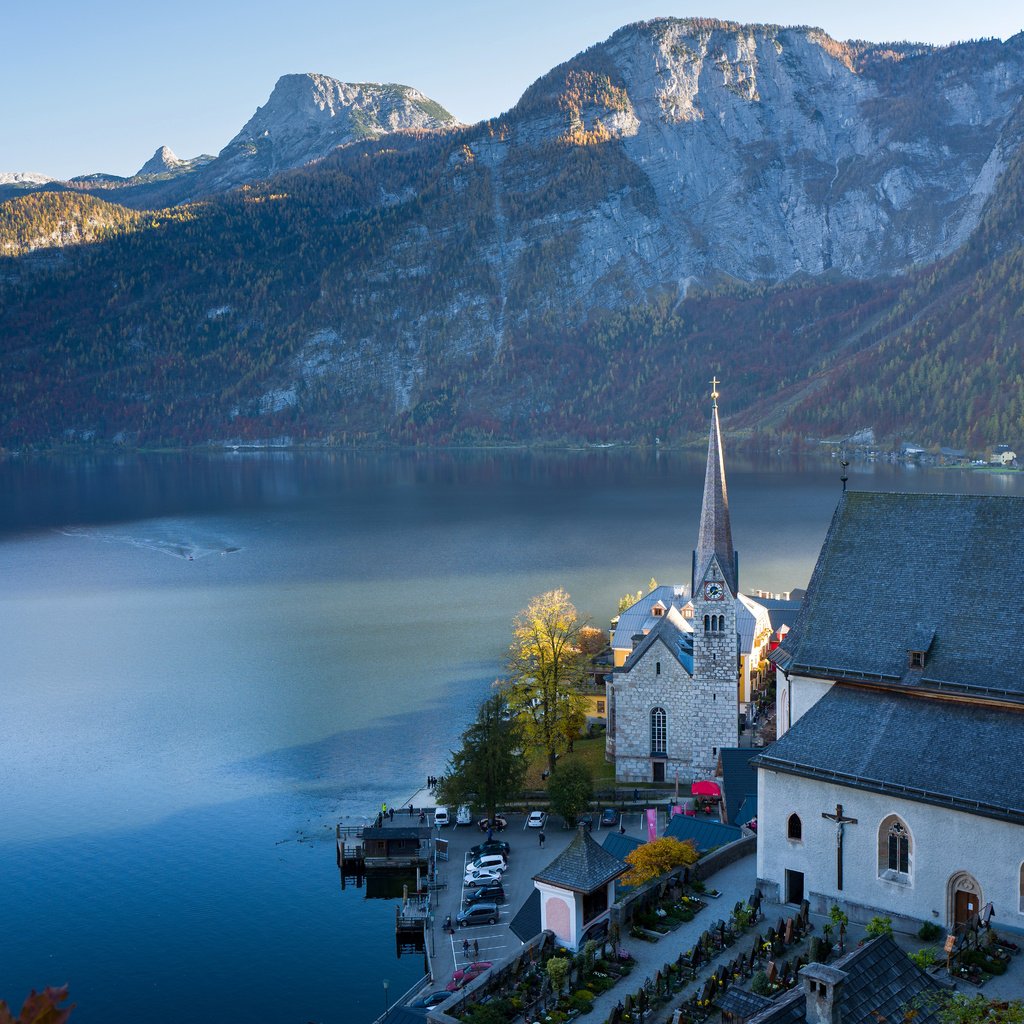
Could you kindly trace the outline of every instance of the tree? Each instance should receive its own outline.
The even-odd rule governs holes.
[[[579,761],[570,761],[557,768],[548,779],[547,790],[552,810],[569,822],[575,822],[586,809],[593,797],[593,782],[591,774],[586,765]]]
[[[558,754],[568,747],[566,719],[579,714],[584,702],[576,689],[585,676],[585,659],[580,648],[580,631],[584,625],[566,592],[559,588],[534,598],[514,621],[508,664],[509,678],[504,687],[504,695],[511,712],[522,723],[527,741],[546,753],[550,771],[554,770]]]
[[[608,639],[604,631],[592,626],[583,626],[579,631],[579,646],[584,656],[591,659],[602,653],[608,646]]]
[[[621,878],[622,884],[629,886],[638,886],[675,868],[695,863],[700,857],[692,841],[681,841],[671,837],[664,837],[639,846],[628,854],[625,859],[631,869]]]
[[[62,1024],[69,1019],[74,1004],[66,1008],[61,1008],[57,1005],[67,998],[68,988],[66,985],[61,987],[48,987],[38,994],[33,990],[25,1000],[18,1018],[14,1017],[5,1001],[0,1000],[0,1024]]]
[[[438,800],[453,805],[475,803],[484,808],[488,817],[494,817],[498,806],[518,796],[523,784],[528,764],[523,748],[522,730],[516,721],[507,719],[505,704],[501,694],[495,694],[482,704],[475,722],[463,732],[461,749],[451,752],[445,777],[438,783]]]

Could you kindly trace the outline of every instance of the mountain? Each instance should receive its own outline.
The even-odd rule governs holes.
[[[208,166],[151,187],[94,192],[139,207],[186,188],[215,198],[129,219],[110,216],[103,242],[53,253],[28,252],[24,240],[48,237],[25,228],[47,213],[22,198],[0,205],[0,245],[19,255],[0,267],[0,439],[10,444],[85,437],[189,442],[275,435],[337,440],[674,439],[700,427],[704,384],[713,371],[726,380],[734,428],[780,435],[903,431],[959,446],[1021,436],[1023,389],[996,385],[1018,378],[1021,335],[1021,143],[1024,136],[1024,36],[939,47],[836,42],[817,29],[663,19],[626,27],[533,83],[512,111],[478,125],[458,127],[418,106],[426,130],[379,134],[407,124],[388,113],[382,98],[390,86],[341,87],[313,76],[286,76],[243,131]],[[98,214],[64,195],[59,220],[74,224]],[[290,169],[310,139],[330,152],[315,164]],[[274,174],[266,183],[223,193],[231,182]]]
[[[150,209],[197,199],[269,177],[280,171],[295,168],[324,157],[337,146],[405,129],[436,130],[457,127],[458,121],[439,104],[413,88],[399,84],[344,83],[322,74],[288,74],[279,79],[269,98],[216,157],[205,154],[191,159],[178,158],[170,148],[162,145],[131,179],[100,173],[72,177],[67,185],[84,190],[100,187],[94,194],[132,207]],[[49,184],[54,180],[29,175],[0,175],[0,201],[21,193],[3,185]]]

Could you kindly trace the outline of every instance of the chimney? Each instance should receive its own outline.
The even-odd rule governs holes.
[[[842,986],[848,975],[843,971],[818,963],[812,963],[800,969],[799,973],[804,985],[807,1024],[841,1024],[842,1020],[841,1006],[842,996]]]
[[[644,638],[644,633],[638,633],[631,636],[632,646],[633,651],[643,642]]]

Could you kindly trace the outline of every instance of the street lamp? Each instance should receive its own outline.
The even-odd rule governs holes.
[[[389,989],[389,979],[383,979],[384,1000],[385,1008],[384,1012],[387,1014],[389,1007],[388,989]]]

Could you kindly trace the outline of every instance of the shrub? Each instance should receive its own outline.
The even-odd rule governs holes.
[[[826,963],[831,953],[831,945],[829,941],[817,936],[811,938],[809,945],[809,957],[812,962],[822,963]]]
[[[909,959],[923,970],[926,970],[934,964],[938,958],[938,954],[935,947],[925,947],[909,955]]]
[[[866,934],[869,939],[873,939],[885,935],[892,936],[893,932],[891,918],[888,916],[874,916],[868,923],[866,927]]]
[[[922,941],[929,942],[938,939],[943,933],[943,929],[932,922],[924,922],[921,926],[917,933],[918,937]]]
[[[758,995],[767,996],[771,994],[771,986],[766,972],[762,970],[756,972],[753,976],[751,984],[751,992]]]

